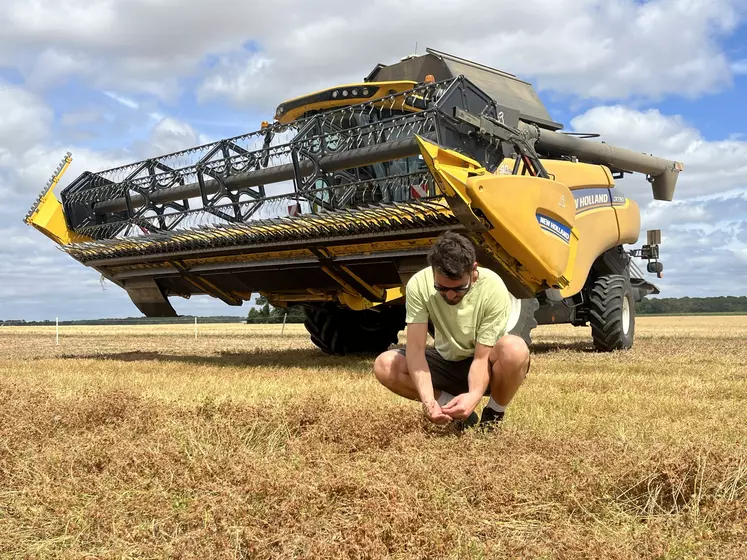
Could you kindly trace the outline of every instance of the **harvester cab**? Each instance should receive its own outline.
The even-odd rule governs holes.
[[[626,173],[645,173],[656,200],[671,200],[682,164],[564,133],[550,117],[531,85],[507,73],[431,49],[424,56],[408,57],[393,65],[379,65],[360,83],[339,86],[283,102],[277,108],[275,119],[255,132],[112,169],[82,173],[61,191],[59,202],[51,192],[69,163],[68,156],[25,219],[52,239],[69,255],[123,288],[146,316],[174,316],[170,297],[208,294],[236,307],[260,292],[275,306],[302,305],[311,340],[324,351],[337,354],[380,351],[397,341],[404,324],[404,287],[413,273],[426,265],[426,253],[437,236],[447,229],[462,232],[474,241],[481,265],[499,273],[513,297],[509,331],[529,340],[536,324],[557,323],[591,326],[593,342],[599,351],[632,347],[636,301],[660,290],[645,279],[631,257],[649,259],[649,272],[662,273],[658,249],[661,237],[654,231],[641,250],[627,250],[641,235],[638,203],[620,192],[615,183]]]

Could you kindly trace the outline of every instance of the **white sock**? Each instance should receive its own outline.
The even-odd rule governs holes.
[[[448,402],[454,398],[454,396],[447,392],[442,390],[440,395],[437,400],[439,406],[443,406],[447,404]]]
[[[506,406],[499,405],[491,396],[486,406],[496,411],[497,412],[505,412],[506,408]]]

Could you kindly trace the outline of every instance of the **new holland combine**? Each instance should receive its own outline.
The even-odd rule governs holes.
[[[514,298],[508,330],[529,340],[536,324],[565,323],[590,327],[595,347],[602,351],[630,348],[634,342],[635,302],[660,290],[644,278],[632,258],[646,259],[648,272],[661,277],[660,231],[651,231],[641,249],[625,249],[640,240],[639,205],[620,191],[616,183],[627,173],[643,173],[651,184],[654,199],[671,201],[682,164],[599,142],[593,136],[567,133],[550,116],[531,85],[507,73],[434,50],[387,65],[380,64],[360,83],[338,86],[281,103],[273,120],[254,132],[109,170],[84,172],[61,190],[59,202],[53,191],[72,158],[66,157],[24,220],[59,244],[66,253],[127,291],[135,306],[146,316],[176,316],[169,298],[207,294],[235,307],[261,293],[275,306],[302,305],[312,342],[328,353],[379,352],[395,342],[404,325],[404,285],[425,263],[428,249],[439,234],[449,228],[469,236],[478,249],[479,263],[499,273]]]

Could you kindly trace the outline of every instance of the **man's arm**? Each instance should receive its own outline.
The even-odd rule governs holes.
[[[406,284],[406,308],[407,342],[406,357],[408,372],[412,379],[425,412],[429,419],[434,423],[441,424],[449,422],[451,418],[441,412],[441,408],[435,398],[430,372],[425,355],[425,349],[429,315],[423,295],[416,285],[417,280],[415,276]]]
[[[475,406],[484,394],[490,382],[490,369],[489,358],[492,347],[480,343],[476,343],[474,356],[468,376],[468,381],[469,393],[475,400]]]
[[[425,348],[428,323],[412,323],[407,325],[407,347],[406,356],[408,372],[412,379],[426,414],[431,421],[437,424],[444,424],[450,421],[451,417],[443,413],[440,406],[435,398],[431,376],[425,355]]]
[[[497,283],[493,288],[493,296],[487,299],[489,304],[480,320],[475,341],[475,352],[468,376],[468,392],[458,396],[442,408],[443,412],[455,418],[465,418],[469,416],[479,402],[490,382],[489,359],[490,352],[498,339],[505,335],[509,313],[509,294],[503,283]]]
[[[427,323],[415,323],[407,325],[406,356],[408,371],[414,383],[421,402],[426,403],[429,401],[435,400],[431,376],[427,363],[425,355],[425,349],[427,333]]]
[[[458,395],[443,407],[442,412],[454,418],[467,418],[474,410],[484,394],[485,391],[489,385],[489,357],[492,347],[480,343],[476,343],[474,357],[468,375],[468,392]]]
[[[406,337],[406,358],[408,371],[414,383],[421,402],[426,402],[434,399],[431,377],[425,356],[425,349],[427,337],[427,331],[429,316],[427,308],[421,292],[418,288],[417,281],[419,277],[415,275],[406,285],[406,322],[407,326]]]

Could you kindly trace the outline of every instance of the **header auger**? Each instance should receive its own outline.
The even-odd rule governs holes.
[[[69,255],[125,289],[139,309],[148,316],[175,316],[169,297],[208,294],[236,306],[262,292],[274,306],[302,305],[308,316],[306,326],[314,343],[327,352],[381,351],[394,341],[404,325],[404,286],[411,275],[425,265],[427,249],[440,233],[450,228],[468,235],[475,242],[481,264],[499,273],[515,299],[509,330],[529,340],[531,329],[539,323],[591,324],[596,348],[607,350],[632,346],[635,302],[659,289],[644,279],[623,245],[636,243],[641,232],[638,204],[618,191],[615,181],[632,172],[646,174],[656,200],[671,200],[682,164],[560,132],[530,86],[512,75],[435,51],[388,66],[380,65],[361,83],[340,86],[281,103],[274,121],[251,133],[104,171],[84,172],[61,191],[59,203],[50,190],[44,193],[25,220],[59,243]],[[657,233],[637,253],[660,276]]]

